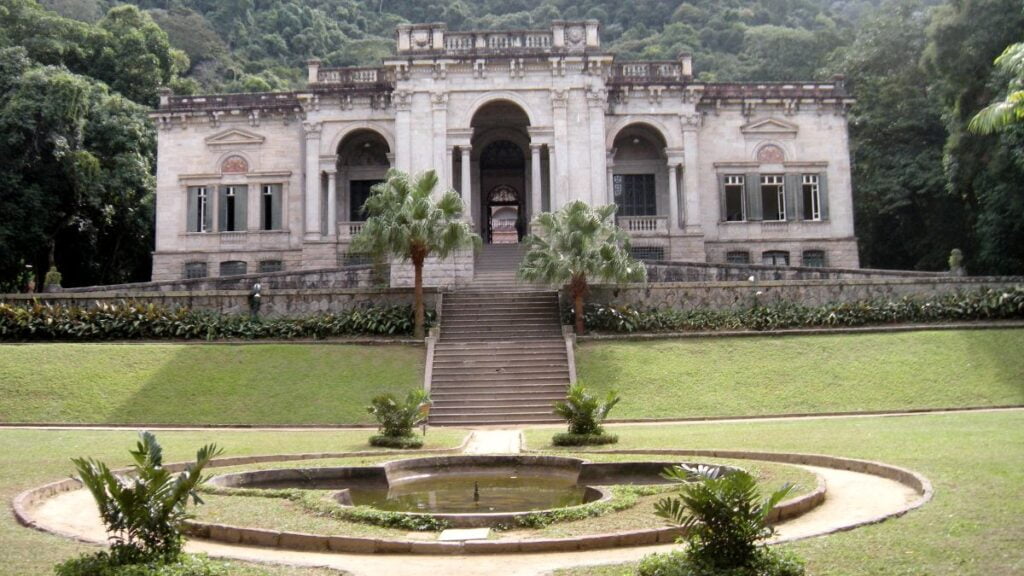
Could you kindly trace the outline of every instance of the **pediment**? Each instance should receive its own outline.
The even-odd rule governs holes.
[[[260,145],[264,143],[265,137],[261,135],[245,130],[234,128],[210,136],[205,139],[206,144],[211,147],[224,146],[229,146]]]
[[[768,118],[749,123],[740,128],[741,132],[745,134],[757,135],[761,134],[766,135],[796,135],[799,129],[797,125],[786,121],[773,118]]]

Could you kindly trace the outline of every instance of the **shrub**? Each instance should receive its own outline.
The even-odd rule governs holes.
[[[394,437],[383,435],[375,435],[370,437],[369,443],[373,446],[379,447],[403,449],[412,449],[421,448],[424,443],[423,438],[417,436],[401,437]]]
[[[204,556],[196,556],[184,554],[174,559],[160,562],[152,562],[144,564],[118,565],[108,552],[100,552],[95,554],[77,557],[58,565],[55,570],[56,576],[228,576],[230,573],[224,565],[210,561]]]
[[[721,570],[695,565],[688,557],[684,551],[673,552],[662,554],[654,554],[644,557],[638,565],[637,576],[804,576],[804,570],[802,562],[790,553],[779,552],[771,549],[761,549],[754,567],[728,570]]]
[[[91,308],[34,303],[22,306],[0,303],[0,340],[29,341],[52,340],[73,340],[77,341],[155,339],[213,340],[220,339],[267,339],[322,338],[363,335],[394,336],[411,334],[413,327],[412,309],[408,306],[380,306],[351,309],[343,312],[304,317],[286,318],[254,319],[247,315],[226,315],[183,308],[172,309],[164,306],[126,301],[116,304],[100,304]],[[428,324],[434,322],[435,316],[431,311],[427,316]]]
[[[638,309],[628,306],[590,305],[585,308],[586,323],[592,330],[618,333],[674,331],[751,330],[761,331],[793,328],[840,327],[909,323],[1019,319],[1024,318],[1024,285],[1004,290],[983,289],[973,292],[952,294],[927,298],[909,297],[893,300],[882,299],[830,304],[810,307],[785,302],[742,309],[723,310],[658,308]],[[571,322],[573,317],[570,311],[564,321]]]
[[[620,400],[615,390],[609,391],[604,403],[599,402],[580,382],[570,386],[566,400],[557,402],[554,407],[555,412],[568,422],[568,432],[573,435],[584,436],[594,436],[604,434],[601,424],[611,410]]]
[[[760,497],[757,482],[748,472],[701,466],[691,467],[685,465],[666,470],[665,477],[682,483],[678,496],[661,499],[655,506],[657,514],[687,529],[686,559],[694,569],[693,574],[748,574],[761,576],[759,570],[765,566],[777,564],[760,544],[775,532],[767,523],[769,512],[793,490],[791,484],[784,485],[762,501]],[[695,477],[701,481],[692,482]]]
[[[367,410],[378,420],[380,436],[375,436],[374,438],[384,437],[405,439],[413,437],[413,431],[416,426],[426,422],[431,402],[428,393],[420,388],[409,392],[404,403],[398,402],[392,394],[383,394],[372,399],[371,404]]]
[[[582,434],[560,433],[554,435],[552,439],[552,444],[556,446],[576,446],[599,445],[613,444],[618,442],[618,436],[611,434]]]
[[[205,480],[201,472],[211,460],[223,452],[212,443],[199,449],[194,463],[190,464],[179,474],[173,475],[163,466],[162,449],[154,435],[148,432],[141,432],[136,450],[130,452],[134,461],[131,473],[124,476],[115,475],[105,464],[90,458],[73,459],[82,482],[94,497],[112,542],[109,562],[118,565],[137,564],[151,562],[169,562],[179,557],[182,547],[180,525],[188,517],[187,506],[189,500],[196,504],[202,503],[196,488]]]

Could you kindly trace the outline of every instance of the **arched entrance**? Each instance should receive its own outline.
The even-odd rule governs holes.
[[[626,218],[654,217],[668,213],[668,170],[665,153],[666,143],[657,130],[645,124],[632,124],[622,129],[615,137],[612,169],[613,175],[612,188],[614,201],[618,207],[617,215],[620,219]]]
[[[522,211],[520,197],[517,191],[510,186],[502,184],[494,188],[488,195],[488,213],[489,217],[488,226],[490,244],[516,244],[521,240],[523,228],[522,221]]]
[[[339,211],[338,218],[339,222],[363,222],[366,218],[362,211],[362,207],[368,197],[373,186],[383,181],[390,166],[390,149],[384,137],[375,131],[367,129],[356,131],[346,136],[339,144],[337,152],[338,192],[340,200],[337,207]]]

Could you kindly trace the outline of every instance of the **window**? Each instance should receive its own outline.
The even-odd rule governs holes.
[[[820,196],[819,176],[816,174],[803,174],[802,181],[803,219],[817,221],[822,219],[821,213]]]
[[[806,267],[825,267],[826,264],[825,259],[825,252],[822,250],[805,250],[802,255],[802,265]]]
[[[726,175],[724,178],[724,188],[726,221],[742,221],[746,220],[745,207],[745,179],[743,175]]]
[[[186,262],[184,268],[184,278],[189,279],[206,278],[208,275],[207,264],[204,262]]]
[[[634,259],[645,261],[660,261],[664,260],[664,247],[656,246],[632,246],[630,250],[631,254]]]
[[[655,178],[654,174],[615,174],[613,180],[615,201],[618,206],[617,216],[657,216]]]
[[[259,273],[269,273],[280,272],[284,270],[284,266],[282,260],[264,260],[259,262]]]
[[[750,256],[749,252],[745,251],[731,251],[726,253],[726,262],[729,264],[750,264]]]
[[[261,187],[261,223],[260,228],[263,230],[278,230],[282,229],[282,184],[268,184]]]
[[[209,231],[211,227],[209,196],[207,186],[188,187],[188,216],[187,231],[204,233]]]
[[[784,176],[780,175],[761,175],[761,195],[763,215],[763,220],[768,221],[786,221],[785,193],[784,188]]]
[[[789,252],[785,251],[767,251],[762,253],[762,265],[779,266],[789,266]]]
[[[247,263],[243,261],[225,261],[220,263],[220,276],[232,276],[245,275],[247,272]]]
[[[244,186],[226,186],[221,188],[219,214],[219,230],[223,232],[229,232],[244,231],[246,228],[246,222],[247,206],[246,197],[247,188]]]

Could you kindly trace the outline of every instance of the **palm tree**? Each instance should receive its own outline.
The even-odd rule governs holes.
[[[588,281],[611,282],[645,281],[646,270],[643,264],[631,257],[629,250],[629,236],[613,222],[617,206],[592,207],[581,201],[574,201],[555,213],[542,213],[533,220],[532,227],[540,232],[526,238],[527,251],[519,271],[521,278],[530,281],[541,281],[551,284],[567,285],[574,304],[576,334],[582,334],[584,330],[583,298],[588,294]]]
[[[421,339],[424,335],[423,268],[426,258],[432,255],[444,259],[460,248],[480,245],[480,238],[472,230],[469,223],[461,219],[463,207],[462,200],[451,188],[435,199],[433,193],[438,181],[436,172],[431,170],[413,177],[401,171],[393,169],[388,171],[385,181],[375,186],[364,205],[367,218],[362,230],[353,240],[352,249],[412,262],[414,269],[414,303],[415,315],[414,336]]]
[[[1008,93],[1003,101],[993,103],[980,111],[972,119],[969,125],[969,130],[979,134],[990,134],[1006,128],[1013,124],[1024,122],[1024,43],[1016,43],[1009,46],[994,62],[995,66],[1002,69],[1012,76],[1008,84]]]

